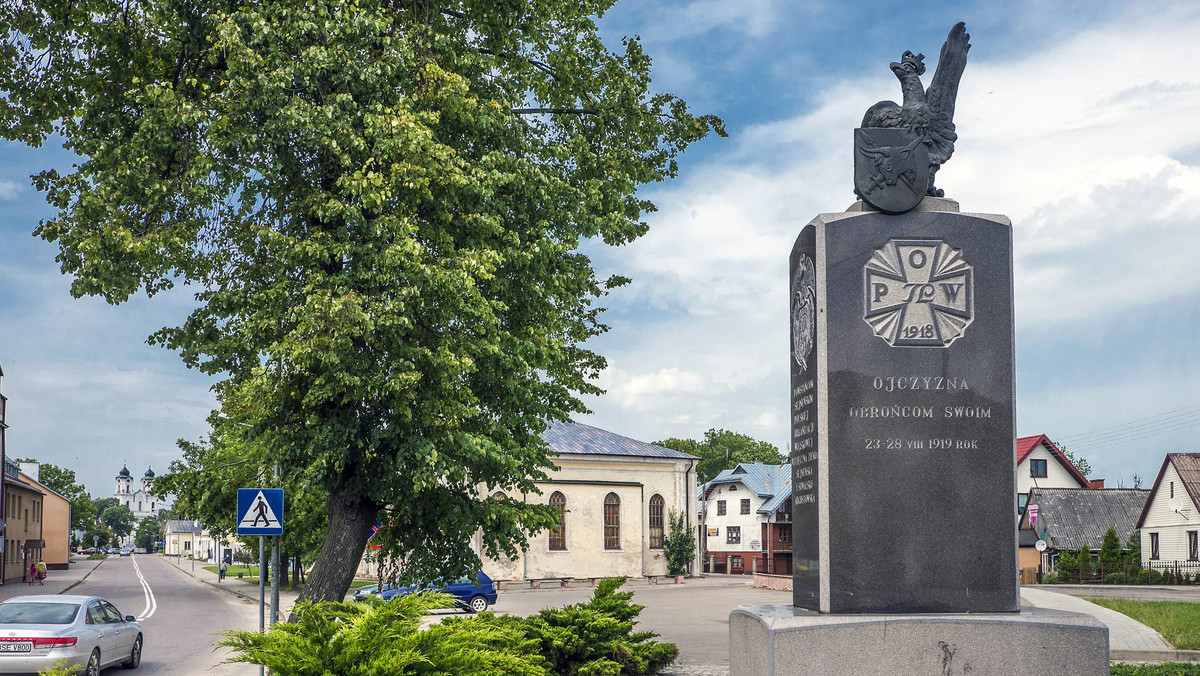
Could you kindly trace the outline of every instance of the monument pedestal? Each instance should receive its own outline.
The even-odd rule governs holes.
[[[783,676],[819,674],[825,676],[927,676],[938,675],[1105,676],[1109,674],[1108,628],[1089,615],[1039,608],[1025,608],[1015,613],[829,615],[790,606],[754,606],[735,609],[730,616],[730,676]]]

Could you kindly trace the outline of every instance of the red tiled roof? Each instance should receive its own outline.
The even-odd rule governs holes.
[[[1039,435],[1017,438],[1016,443],[1017,454],[1015,463],[1019,466],[1039,444],[1044,444],[1050,452],[1076,479],[1084,489],[1089,487],[1089,481],[1047,436],[1043,434]]]

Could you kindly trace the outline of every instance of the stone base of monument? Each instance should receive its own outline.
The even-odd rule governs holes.
[[[947,676],[952,675],[1105,676],[1109,673],[1108,628],[1089,615],[1038,608],[1023,608],[1019,613],[846,615],[822,614],[789,606],[754,606],[735,609],[730,616],[730,676]]]

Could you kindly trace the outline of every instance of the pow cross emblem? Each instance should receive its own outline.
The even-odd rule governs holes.
[[[874,251],[864,268],[864,319],[876,335],[895,347],[946,347],[963,335],[973,319],[973,297],[972,268],[960,251],[939,240],[893,239]]]

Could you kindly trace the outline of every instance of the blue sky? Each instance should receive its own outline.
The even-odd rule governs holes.
[[[602,271],[630,275],[635,282],[605,299],[611,331],[590,344],[610,360],[601,382],[609,393],[588,403],[595,413],[580,420],[646,441],[672,436],[699,438],[710,427],[737,430],[782,446],[787,438],[787,254],[797,233],[816,213],[843,211],[852,201],[851,132],[871,103],[899,97],[899,88],[887,65],[907,49],[924,53],[931,77],[941,44],[954,21],[965,20],[973,45],[957,101],[957,152],[938,175],[938,184],[968,212],[1006,214],[1014,222],[1018,435],[1046,433],[1089,459],[1095,476],[1127,485],[1136,472],[1149,484],[1167,451],[1200,451],[1200,415],[1176,419],[1200,408],[1200,276],[1193,272],[1200,249],[1200,55],[1200,5],[1193,0],[1140,2],[846,2],[623,0],[601,22],[608,38],[639,34],[654,63],[655,88],[683,96],[695,110],[724,117],[730,138],[710,138],[688,150],[678,179],[644,189],[659,206],[647,237],[621,248],[587,247]],[[74,468],[96,495],[109,495],[123,461],[138,475],[178,457],[175,440],[205,435],[211,380],[185,368],[173,353],[144,344],[151,331],[183,320],[190,302],[186,290],[113,307],[95,299],[72,300],[54,261],[55,248],[30,236],[48,210],[27,177],[46,166],[69,167],[71,158],[55,147],[31,148],[0,145],[0,355],[9,407],[8,453]],[[1070,437],[1115,427],[1094,437]]]

